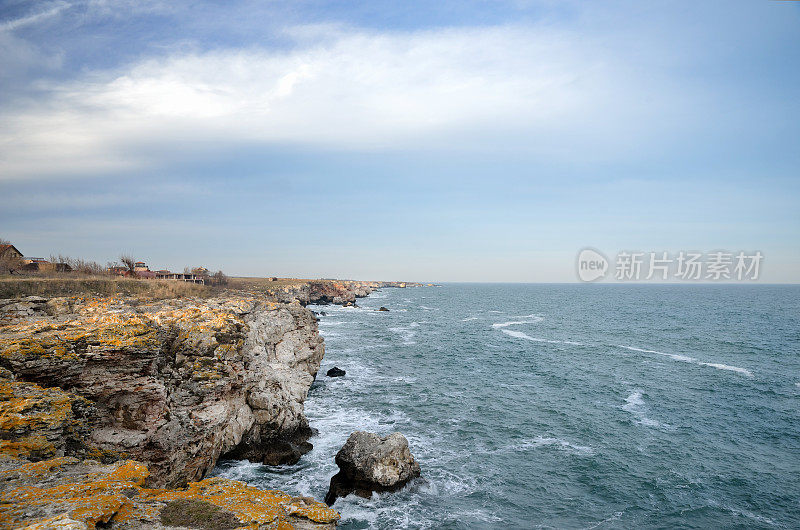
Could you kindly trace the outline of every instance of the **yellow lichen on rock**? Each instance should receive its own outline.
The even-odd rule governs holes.
[[[310,499],[293,497],[280,491],[258,489],[238,481],[219,478],[211,478],[198,482],[192,483],[184,490],[167,491],[154,497],[157,500],[172,500],[183,499],[204,500],[231,512],[243,523],[255,527],[268,523],[289,522],[286,517],[297,517],[323,524],[331,524],[339,520],[339,514],[324,504]]]
[[[0,494],[0,528],[18,528],[21,523],[42,525],[48,521],[73,521],[85,524],[89,528],[95,528],[97,524],[113,522],[115,528],[139,528],[156,521],[160,512],[169,502],[178,500],[201,501],[212,504],[235,516],[244,528],[293,528],[296,521],[332,526],[339,520],[339,514],[325,505],[308,498],[292,497],[280,491],[264,491],[237,481],[219,478],[213,478],[189,484],[185,489],[170,490],[160,489],[147,489],[142,486],[149,472],[143,463],[127,461],[108,466],[100,466],[95,462],[87,461],[81,462],[73,458],[61,458],[21,466],[0,474],[10,486]]]
[[[73,412],[73,404],[80,402],[80,405],[88,407],[88,401],[58,388],[43,388],[37,384],[0,379],[0,454],[32,460],[38,460],[63,455],[63,449],[67,438],[75,440],[82,438],[80,432],[85,426],[85,420],[77,419]]]

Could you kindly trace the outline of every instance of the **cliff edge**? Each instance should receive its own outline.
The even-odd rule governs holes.
[[[40,297],[0,301],[0,456],[4,459],[0,468],[0,526],[15,527],[49,517],[64,517],[90,527],[113,520],[115,529],[127,520],[156,525],[161,510],[174,500],[209,503],[245,526],[303,520],[307,525],[334,524],[339,515],[310,499],[295,499],[274,491],[258,505],[275,507],[257,515],[230,505],[230,498],[255,498],[264,493],[234,481],[203,479],[221,455],[232,454],[256,460],[297,459],[310,432],[302,405],[325,352],[313,314],[297,302],[286,304],[231,292],[218,298],[145,301],[136,298]],[[99,515],[86,507],[95,504],[102,508]],[[98,496],[114,498],[104,504]],[[155,490],[164,487],[181,490]]]

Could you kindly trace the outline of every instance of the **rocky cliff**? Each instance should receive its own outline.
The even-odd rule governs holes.
[[[0,454],[5,455],[0,506],[0,522],[11,528],[20,521],[62,515],[92,527],[97,522],[156,521],[159,510],[175,499],[211,503],[238,521],[255,524],[303,519],[308,524],[331,524],[339,517],[310,500],[294,500],[276,492],[270,497],[274,510],[253,517],[224,504],[223,500],[246,486],[210,478],[199,483],[221,455],[231,454],[272,463],[298,458],[310,431],[302,407],[325,350],[313,315],[298,303],[282,304],[240,294],[215,299],[147,301],[119,298],[36,298],[0,301]],[[61,509],[43,501],[44,509],[30,511],[17,505],[26,487],[37,491],[21,498],[52,499],[52,487],[86,492]],[[32,485],[20,466],[25,460],[63,471]],[[100,516],[85,516],[84,505],[99,501],[91,496],[102,495],[104,485],[114,500]],[[144,487],[186,487],[180,495]]]
[[[348,280],[305,280],[294,284],[271,290],[269,294],[274,300],[284,302],[297,301],[303,305],[312,304],[324,304],[351,305],[355,304],[357,298],[365,297],[375,290],[381,288],[400,288],[422,286],[420,283],[400,282],[356,281]]]

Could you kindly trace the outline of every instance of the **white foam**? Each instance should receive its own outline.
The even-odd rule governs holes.
[[[590,455],[594,454],[594,450],[591,447],[575,444],[559,438],[537,436],[532,440],[524,442],[515,447],[519,449],[523,449],[542,447],[552,447],[569,453],[585,455]]]
[[[401,326],[393,327],[388,328],[388,330],[396,334],[400,335],[402,340],[403,344],[410,345],[417,343],[413,340],[417,332],[412,329],[419,326],[419,323],[414,322],[409,325],[405,327]]]
[[[717,363],[708,363],[702,362],[698,364],[703,366],[707,366],[722,370],[726,370],[735,372],[740,373],[748,377],[753,377],[753,373],[746,369],[739,367],[733,366]]]
[[[599,527],[605,524],[605,523],[614,521],[618,519],[623,515],[623,511],[618,511],[613,514],[609,517],[601,521],[597,522],[597,523],[586,528],[586,530],[591,530]]]
[[[659,428],[671,428],[668,424],[659,422],[648,417],[647,414],[648,410],[643,398],[641,391],[636,390],[627,397],[625,401],[626,403],[621,408],[635,416],[637,419],[637,423],[648,427]]]
[[[753,377],[753,373],[747,369],[739,367],[718,363],[702,362],[695,358],[686,355],[674,354],[622,345],[618,345],[618,347],[633,351],[645,353],[650,353],[668,357],[676,361],[710,367],[722,370],[732,371],[749,377]]]
[[[461,320],[464,322],[465,322],[469,321],[478,320],[478,317],[474,317],[474,316],[472,317],[468,317]]]
[[[532,337],[523,332],[519,331],[506,329],[502,329],[501,331],[506,334],[513,337],[532,341],[537,342],[549,342],[543,339]]]
[[[503,322],[501,323],[496,323],[492,324],[492,328],[503,328],[516,325],[528,324],[532,324],[540,322],[543,320],[543,317],[536,315],[528,315],[520,318],[524,318],[525,320]]]
[[[553,340],[535,337],[533,337],[523,332],[515,330],[505,329],[501,329],[500,331],[508,335],[513,337],[541,343],[558,344],[579,345],[583,345],[583,343],[573,341],[569,341]]]

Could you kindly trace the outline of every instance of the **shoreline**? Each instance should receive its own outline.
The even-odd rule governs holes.
[[[113,522],[115,529],[153,523],[174,499],[211,504],[245,525],[273,521],[328,527],[335,524],[340,515],[316,500],[279,496],[261,500],[272,507],[258,511],[244,502],[232,504],[214,500],[256,489],[238,482],[219,478],[204,479],[220,458],[237,456],[272,463],[295,460],[311,448],[307,441],[311,432],[302,407],[324,355],[324,343],[309,304],[355,305],[355,300],[383,287],[416,286],[403,282],[308,281],[273,289],[230,289],[215,298],[144,300],[133,297],[33,297],[0,301],[0,379],[4,393],[0,411],[0,471],[15,487],[1,491],[0,526],[7,527],[59,518],[92,527]],[[61,488],[79,489],[83,495],[65,499],[48,495],[54,481]],[[110,497],[114,502],[100,503],[100,497]]]

